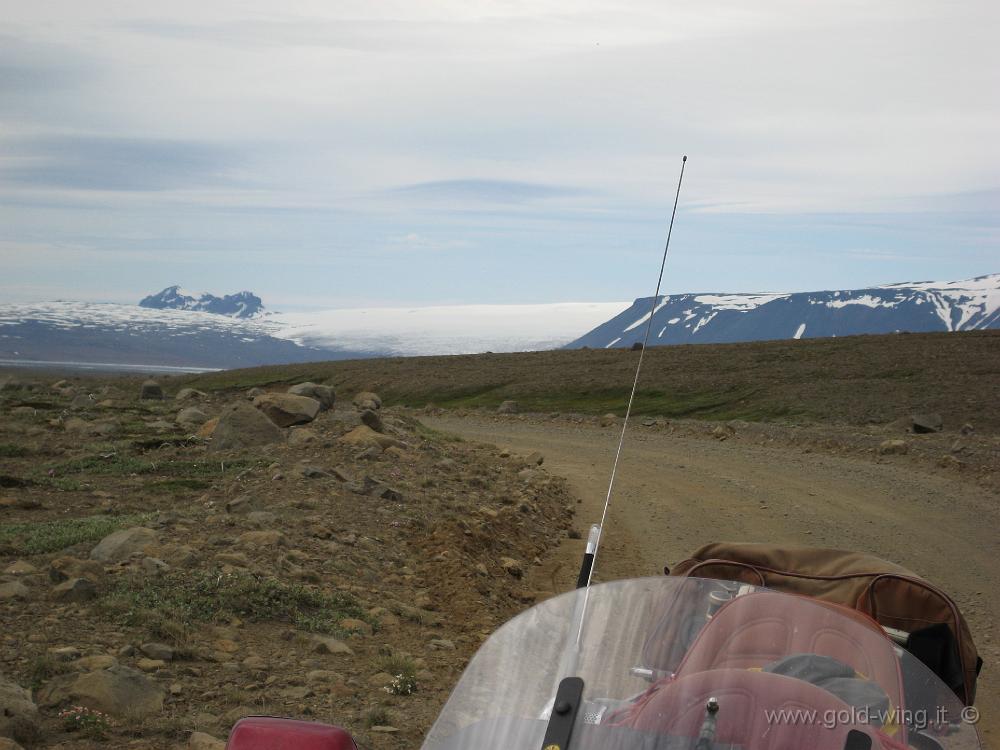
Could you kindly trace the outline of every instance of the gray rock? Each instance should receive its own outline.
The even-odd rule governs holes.
[[[500,562],[501,568],[510,575],[515,578],[522,578],[524,574],[524,569],[522,563],[513,558],[507,557],[501,557]]]
[[[96,585],[91,581],[85,578],[73,578],[56,585],[52,592],[53,599],[58,602],[69,603],[73,602],[78,603],[89,601],[95,599],[98,594]]]
[[[280,394],[270,393],[254,398],[253,405],[262,412],[275,424],[280,427],[288,427],[313,421],[319,413],[321,406],[320,402],[312,398],[288,394]]]
[[[271,445],[282,441],[283,435],[279,427],[260,411],[250,407],[241,405],[233,407],[222,415],[213,433],[209,449],[213,451],[224,450],[234,450]]]
[[[375,431],[380,433],[384,432],[384,426],[381,418],[376,411],[370,409],[366,409],[361,412],[360,417],[362,423]]]
[[[143,400],[163,400],[164,396],[163,390],[159,383],[153,380],[148,380],[141,384],[139,398]]]
[[[142,553],[147,547],[157,542],[157,536],[154,530],[143,527],[135,527],[115,532],[102,539],[89,555],[90,559],[108,563],[118,562],[126,560],[134,554]]]
[[[307,428],[295,428],[290,431],[288,437],[288,445],[292,447],[298,447],[308,445],[317,442],[318,436],[315,432]]]
[[[544,457],[541,453],[536,451],[529,455],[526,460],[529,465],[533,465],[538,466],[542,465],[544,461]]]
[[[35,740],[40,732],[38,721],[38,708],[32,700],[30,691],[22,688],[17,684],[0,675],[0,737],[11,738],[18,741],[28,741]]]
[[[940,414],[934,413],[921,413],[911,415],[911,424],[914,433],[927,433],[940,432],[943,428],[943,420]]]
[[[352,403],[361,411],[368,409],[375,411],[381,409],[382,401],[378,395],[372,392],[362,391],[355,395]]]
[[[511,400],[506,400],[501,403],[497,410],[497,413],[502,414],[514,414],[519,413],[520,410],[518,402]]]
[[[252,401],[256,398],[267,393],[263,388],[257,387],[252,387],[247,393],[247,398]]]
[[[75,396],[71,402],[69,408],[73,410],[81,410],[89,408],[93,406],[94,402],[90,396],[86,394],[80,394]]]
[[[218,739],[208,734],[202,732],[194,731],[189,737],[187,746],[189,750],[225,750],[226,744],[224,740]]]
[[[325,411],[333,408],[335,403],[335,395],[334,391],[331,387],[310,382],[306,382],[291,386],[288,390],[289,394],[311,398],[319,402],[321,406],[321,410]]]
[[[170,646],[166,644],[152,642],[140,645],[140,650],[144,655],[153,660],[172,661],[175,655],[174,649]]]
[[[878,451],[879,455],[900,455],[908,453],[908,445],[905,440],[895,439],[890,439],[882,442],[879,446]]]
[[[179,425],[199,427],[209,420],[209,416],[199,409],[192,407],[181,409],[177,416],[176,421]]]
[[[322,654],[333,654],[354,655],[353,650],[344,642],[330,636],[318,635],[313,635],[311,639],[312,643],[312,651]]]
[[[48,571],[49,579],[55,583],[60,583],[73,578],[86,578],[95,583],[100,583],[105,576],[103,564],[95,560],[86,560],[70,557],[60,557],[51,562]]]
[[[142,571],[147,575],[160,575],[170,570],[170,566],[164,561],[158,558],[148,556],[143,558],[140,564]]]
[[[190,388],[183,388],[175,395],[175,400],[179,401],[194,400],[205,400],[208,396],[206,393],[196,389]]]
[[[18,600],[25,601],[31,597],[31,590],[21,581],[16,580],[3,583],[0,583],[0,601]]]
[[[53,679],[39,692],[39,699],[43,705],[54,707],[66,701],[72,702],[102,711],[116,717],[140,718],[162,711],[165,693],[156,682],[137,670],[121,665],[117,665],[108,669],[81,674],[60,676]]]

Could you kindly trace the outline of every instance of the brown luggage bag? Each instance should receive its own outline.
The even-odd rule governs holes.
[[[974,702],[977,677],[982,664],[967,624],[952,599],[942,591],[905,568],[869,555],[841,550],[800,547],[780,547],[763,544],[721,542],[706,545],[669,571],[669,575],[740,581],[785,592],[803,595],[853,608],[870,616],[881,625],[911,634],[905,647],[933,670],[968,706]]]

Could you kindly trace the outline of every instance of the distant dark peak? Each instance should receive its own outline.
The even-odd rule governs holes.
[[[264,308],[261,298],[249,291],[244,291],[219,297],[209,293],[187,293],[179,285],[170,286],[155,294],[145,297],[139,302],[139,306],[154,309],[173,309],[205,312],[237,318],[251,318],[263,314]]]

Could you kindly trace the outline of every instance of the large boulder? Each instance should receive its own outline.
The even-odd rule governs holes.
[[[163,400],[164,396],[163,390],[159,383],[153,380],[148,380],[143,382],[140,388],[140,399],[145,400]]]
[[[26,742],[36,739],[39,732],[38,721],[38,710],[31,698],[30,692],[0,675],[0,736]]]
[[[353,403],[359,411],[370,410],[377,410],[381,408],[382,404],[381,398],[375,393],[362,391],[354,396]]]
[[[292,385],[288,390],[289,394],[311,398],[320,402],[321,406],[321,410],[325,411],[333,408],[335,401],[335,395],[334,391],[331,387],[310,382]]]
[[[104,712],[115,717],[139,718],[162,711],[165,692],[156,682],[137,670],[121,665],[116,665],[106,669],[80,674],[65,675],[54,679],[47,684],[39,694],[40,700],[45,706],[56,706],[68,701]]]
[[[249,406],[239,405],[233,407],[220,417],[211,435],[210,450],[234,450],[271,445],[283,441],[283,434],[276,424],[260,411]]]
[[[114,563],[129,559],[132,555],[144,552],[149,547],[158,541],[156,532],[151,529],[142,527],[135,527],[117,531],[102,539],[89,555],[92,560],[97,560],[104,563]]]
[[[262,412],[275,424],[280,427],[289,427],[293,425],[309,423],[315,419],[321,408],[320,402],[313,398],[288,394],[267,393],[254,399],[253,405]]]

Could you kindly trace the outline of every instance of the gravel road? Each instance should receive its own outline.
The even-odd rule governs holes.
[[[983,715],[979,727],[985,743],[1000,747],[1000,642],[996,624],[1000,618],[1000,497],[994,492],[906,464],[745,443],[677,436],[636,426],[627,437],[595,579],[657,575],[708,541],[735,540],[845,548],[868,552],[903,565],[949,591],[967,617],[985,664],[976,702]],[[421,417],[429,426],[472,440],[491,443],[518,453],[543,452],[547,470],[568,479],[580,501],[577,523],[585,538],[588,526],[599,521],[620,428],[579,425],[563,420],[444,417]],[[584,542],[567,539],[549,562],[550,589],[560,590],[573,586]]]

